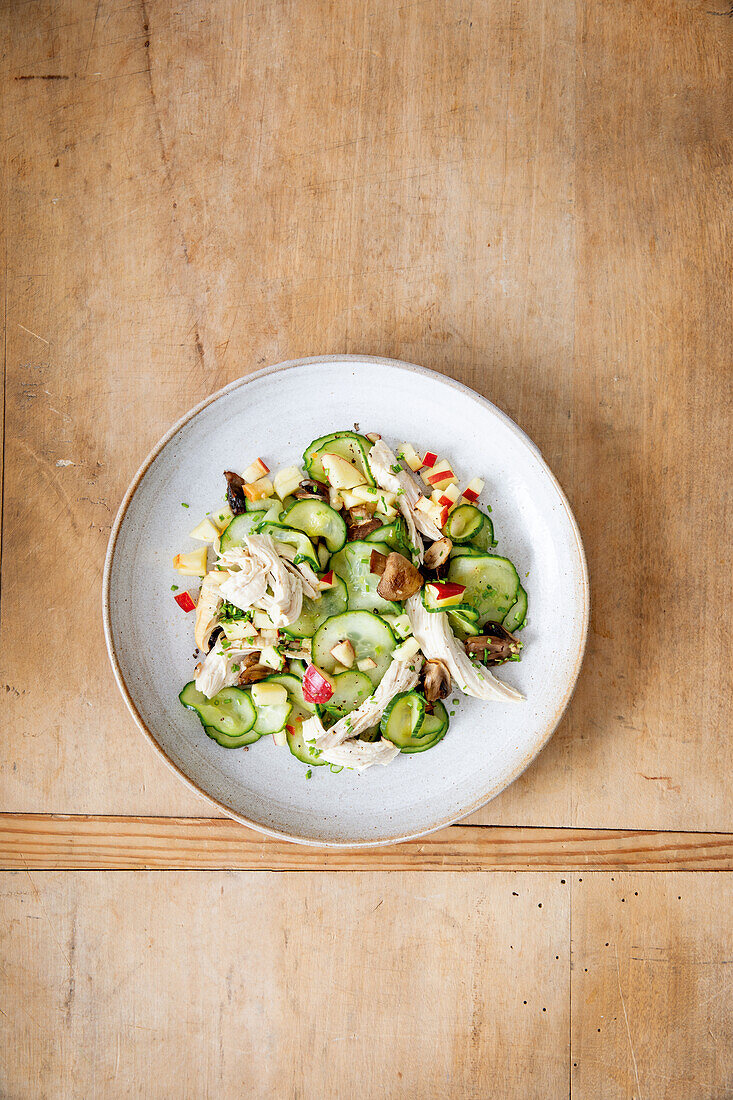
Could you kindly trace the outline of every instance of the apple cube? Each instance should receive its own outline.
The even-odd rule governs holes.
[[[331,487],[339,489],[350,489],[367,482],[365,475],[349,462],[339,455],[326,452],[322,456],[322,465],[328,477]]]
[[[367,657],[357,662],[357,666],[358,670],[362,672],[366,672],[377,667],[375,661],[371,658]]]
[[[207,571],[207,546],[202,546],[201,548],[182,554],[177,554],[173,560],[173,564],[176,571],[183,575],[203,577]]]
[[[278,471],[273,480],[274,491],[281,501],[294,493],[300,484],[304,477],[300,469],[296,466],[289,466]]]
[[[263,610],[255,609],[253,613],[253,617],[252,621],[255,627],[259,630],[271,630],[276,629],[275,626],[268,613]]]
[[[270,705],[281,705],[287,703],[287,689],[282,685],[264,681],[253,684],[251,691],[253,703],[257,706]]]
[[[361,485],[353,488],[350,492],[350,496],[360,503],[377,503],[379,496],[385,492],[373,486],[365,485]]]
[[[403,460],[413,472],[419,470],[423,464],[422,460],[415,449],[411,444],[406,442],[402,444],[397,453],[399,458]]]
[[[287,732],[285,728],[272,734],[274,744],[279,747],[287,747]]]
[[[248,499],[253,502],[271,497],[274,490],[272,482],[268,478],[264,477],[251,483],[244,483],[243,490]]]
[[[265,646],[260,653],[259,663],[271,668],[276,671],[280,671],[283,667],[284,663],[284,659],[278,650],[273,646]]]
[[[330,652],[334,659],[342,664],[347,669],[351,668],[354,664],[356,657],[354,647],[349,639],[345,639],[333,647]]]
[[[441,460],[441,462],[437,463],[431,472],[428,476],[428,481],[433,487],[442,489],[454,482],[458,481],[448,462]]]
[[[425,453],[422,461],[422,465],[430,468],[434,467],[437,461],[437,454],[429,451]]]
[[[221,623],[225,637],[230,641],[250,642],[253,641],[257,634],[256,629],[252,622],[245,620],[236,620],[232,622]]]
[[[222,534],[233,518],[233,514],[228,505],[224,505],[222,508],[213,513],[208,517],[212,523],[217,529],[219,534]]]
[[[484,480],[478,477],[471,480],[463,491],[463,497],[471,503],[475,503],[478,499],[484,487]]]
[[[219,538],[220,532],[210,519],[205,518],[191,531],[189,537],[210,544],[214,542]]]
[[[409,636],[412,632],[412,626],[409,617],[406,613],[396,616],[391,622],[392,629],[399,637],[403,639]]]
[[[454,606],[462,602],[462,598],[465,591],[465,586],[451,582],[433,582],[427,585],[429,591],[437,606],[444,608]]]
[[[410,637],[394,650],[392,656],[393,660],[404,662],[410,661],[420,650],[420,646],[418,642],[414,637]]]
[[[314,664],[310,664],[306,670],[302,683],[303,696],[307,702],[322,704],[328,703],[333,694],[333,684],[329,676]]]
[[[269,469],[262,459],[258,457],[243,473],[242,477],[245,482],[254,482],[263,477],[269,473]]]

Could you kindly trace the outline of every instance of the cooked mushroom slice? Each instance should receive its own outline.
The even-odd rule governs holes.
[[[376,503],[372,502],[366,503],[354,506],[349,509],[346,516],[346,521],[348,525],[359,524],[370,519],[374,516],[376,509]]]
[[[499,624],[487,623],[484,628],[488,632],[484,635],[469,638],[466,642],[466,650],[469,655],[478,659],[484,664],[488,666],[501,664],[519,654],[523,644]]]
[[[418,592],[423,583],[423,578],[418,569],[401,554],[392,551],[387,558],[384,572],[377,588],[377,593],[385,599],[402,601]]]
[[[238,680],[239,685],[246,685],[255,683],[260,681],[271,675],[273,670],[269,667],[259,663],[260,655],[260,651],[256,651],[246,655],[241,659],[240,664],[241,671]]]
[[[380,521],[376,519],[372,519],[367,521],[350,527],[348,534],[348,541],[357,541],[362,540],[379,529],[382,525]]]
[[[317,499],[327,503],[329,502],[329,487],[323,483],[313,479],[304,479],[294,493],[295,499],[302,500]]]
[[[431,545],[426,551],[424,557],[424,565],[429,570],[434,570],[445,564],[448,559],[453,546],[452,542],[449,538],[444,537]]]
[[[227,482],[227,500],[231,510],[234,515],[238,515],[244,513],[246,509],[246,498],[244,492],[244,481],[241,476],[232,471],[223,471]]]
[[[371,574],[377,575],[381,577],[384,573],[387,562],[387,557],[376,550],[372,550],[370,557],[369,568]]]
[[[451,689],[451,675],[445,663],[439,659],[432,659],[425,662],[422,675],[423,679],[423,694],[428,703],[432,704],[438,700],[446,698],[449,694]]]

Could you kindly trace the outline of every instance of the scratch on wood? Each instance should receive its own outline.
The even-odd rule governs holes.
[[[634,1070],[636,1085],[639,1095],[638,1100],[643,1100],[640,1085],[637,1063],[632,1041],[630,1028],[625,1001],[620,980],[620,969],[617,944],[614,944],[615,958],[616,963],[618,987],[624,1016],[628,1039]]]

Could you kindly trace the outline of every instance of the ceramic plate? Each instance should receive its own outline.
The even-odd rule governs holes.
[[[228,814],[261,831],[303,843],[350,847],[388,844],[436,830],[479,808],[514,780],[547,743],[571,695],[582,660],[588,620],[588,580],[581,538],[566,498],[532,441],[504,414],[473,391],[444,376],[394,360],[331,355],[281,364],[236,381],[187,414],[161,441],[137,473],[120,508],[111,534],[104,577],[104,618],[107,643],[117,682],[137,723],[179,775]],[[306,767],[266,737],[246,751],[223,749],[207,738],[196,716],[179,705],[178,691],[193,676],[193,616],[186,617],[172,599],[171,583],[183,583],[171,567],[174,553],[194,546],[187,533],[223,497],[223,469],[242,470],[259,454],[274,468],[300,462],[303,450],[313,438],[358,424],[363,432],[378,430],[393,447],[404,440],[448,456],[462,477],[483,476],[500,552],[514,560],[530,598],[522,662],[503,666],[497,675],[522,691],[527,700],[519,704],[486,703],[462,697],[445,739],[428,753],[399,756],[393,764],[359,773],[316,768],[307,780]]]

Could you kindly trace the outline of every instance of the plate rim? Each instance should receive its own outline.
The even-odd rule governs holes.
[[[117,685],[136,725],[167,765],[191,790],[231,818],[256,831],[276,839],[312,847],[347,850],[385,847],[424,837],[456,823],[484,806],[514,782],[535,759],[551,739],[575,691],[586,648],[590,616],[590,589],[587,562],[579,527],[564,491],[536,444],[509,416],[477,391],[445,374],[410,362],[382,356],[350,354],[330,354],[288,360],[259,369],[232,381],[211,394],[185,413],[158,441],[146,456],[130,482],[120,504],[111,530],[104,562],[102,593],[103,626],[107,651]],[[579,563],[582,624],[581,637],[567,689],[554,714],[508,777],[495,784],[456,817],[452,815],[423,829],[377,839],[349,840],[327,840],[298,836],[256,822],[225,804],[204,790],[171,759],[143,720],[128,689],[114,645],[111,618],[111,575],[119,533],[132,500],[143,478],[156,458],[181,429],[207,407],[227,394],[258,379],[304,366],[345,362],[386,366],[438,379],[493,413],[536,457],[554,488],[572,531]]]

